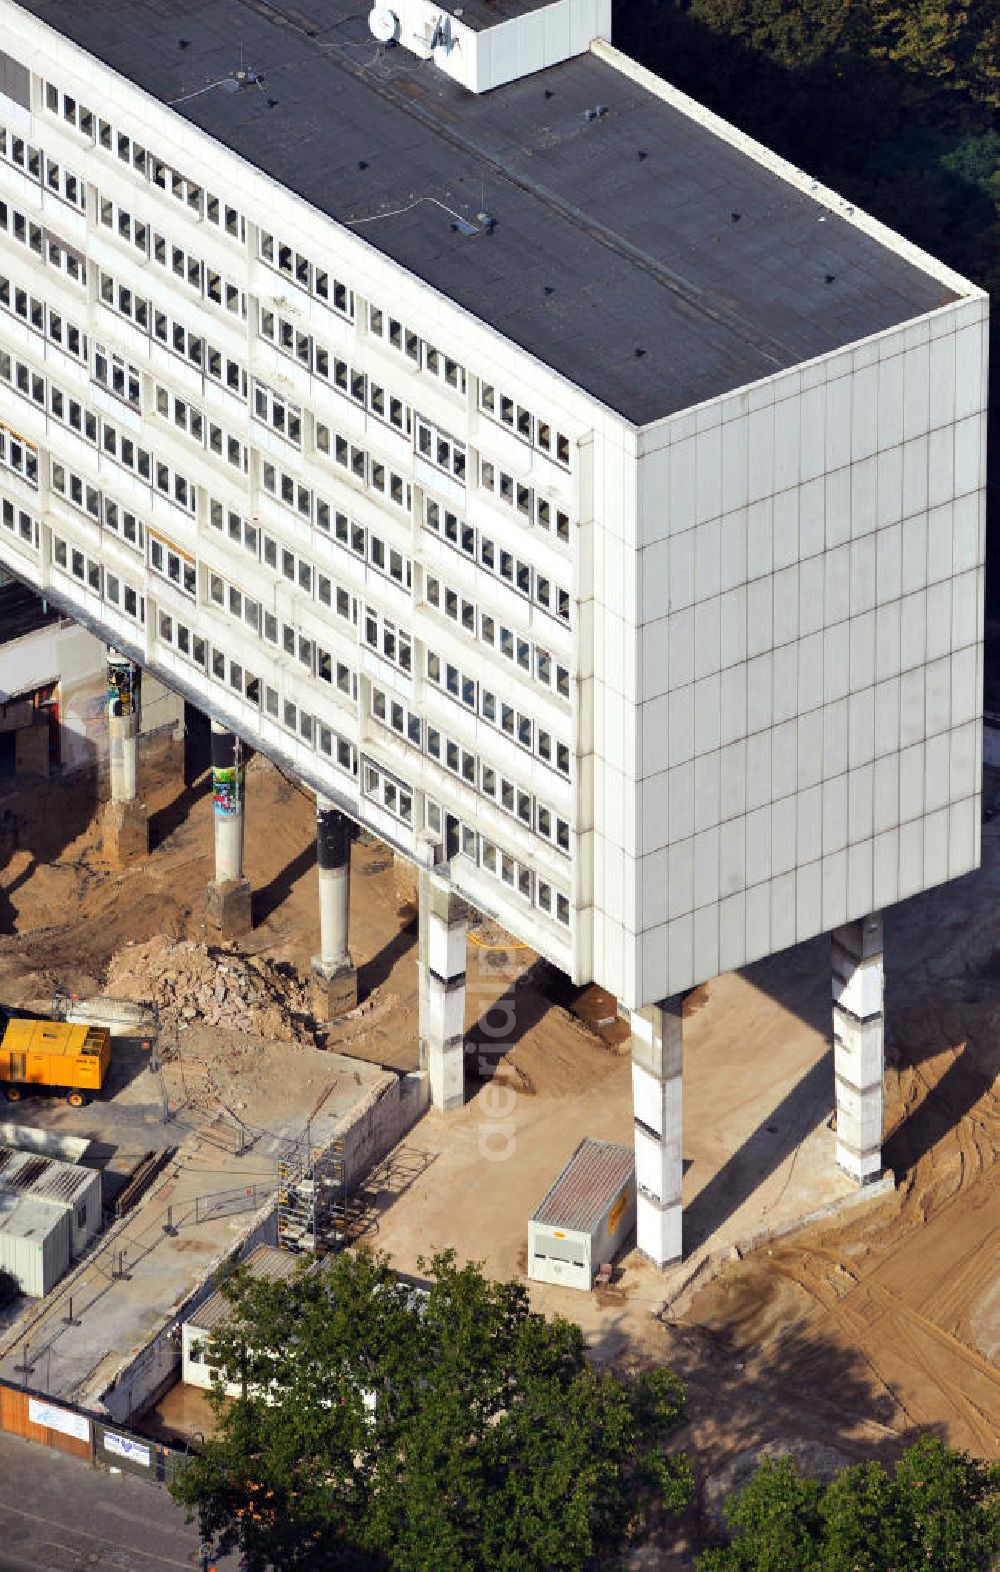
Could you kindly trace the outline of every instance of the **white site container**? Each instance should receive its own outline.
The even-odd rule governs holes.
[[[70,1249],[73,1260],[81,1253],[100,1228],[102,1219],[102,1184],[100,1172],[32,1151],[23,1151],[0,1145],[0,1194],[17,1195],[39,1201],[67,1214],[70,1221]]]
[[[213,1368],[206,1357],[206,1346],[214,1331],[232,1315],[232,1304],[217,1288],[188,1314],[181,1327],[181,1382],[207,1390],[212,1388]],[[303,1259],[296,1253],[271,1246],[263,1245],[256,1248],[242,1263],[252,1276],[274,1280],[290,1278],[301,1265]],[[226,1394],[232,1398],[242,1394],[238,1383],[227,1383]]]
[[[634,1231],[636,1214],[635,1160],[631,1147],[585,1137],[532,1216],[528,1226],[528,1275],[531,1279],[589,1291],[600,1266],[611,1261]]]
[[[70,1217],[66,1210],[37,1199],[10,1193],[0,1193],[0,1271],[10,1274],[24,1294],[38,1298],[44,1297],[60,1279],[70,1264]]]

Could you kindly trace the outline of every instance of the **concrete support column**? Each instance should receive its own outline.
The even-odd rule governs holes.
[[[419,849],[426,855],[419,877],[419,1001],[420,1066],[428,1075],[432,1107],[445,1110],[461,1106],[464,1100],[464,1027],[466,976],[467,904],[456,894],[446,873],[435,870],[433,859],[440,849],[429,843]]]
[[[207,895],[207,923],[227,939],[250,931],[252,925],[250,884],[243,874],[244,840],[245,762],[242,742],[227,728],[213,719],[211,730],[215,841],[215,878],[209,883]]]
[[[358,1004],[358,978],[349,950],[350,857],[353,826],[349,818],[324,797],[316,794],[317,854],[320,913],[320,952],[312,960],[314,1008],[317,1019],[326,1020],[346,1013]]]
[[[883,936],[880,913],[835,929],[832,935],[833,1034],[836,1087],[836,1153],[838,1165],[863,1185],[881,1175],[884,1098]]]
[[[682,1081],[683,1061],[682,998],[678,996],[631,1013],[634,1131],[637,1189],[637,1247],[655,1265],[661,1267],[682,1257],[682,1196],[683,1162]]]
[[[141,668],[128,657],[109,649],[107,666],[109,738],[109,760],[111,800],[106,806],[103,819],[103,839],[105,856],[114,864],[124,865],[148,854],[148,819],[146,807],[138,798],[138,745],[141,711]]]

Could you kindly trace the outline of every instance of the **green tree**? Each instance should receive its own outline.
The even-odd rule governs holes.
[[[727,1503],[726,1518],[735,1537],[727,1547],[706,1552],[697,1561],[698,1572],[930,1572],[987,1572],[1000,1548],[1000,1465],[986,1465],[926,1434],[906,1450],[892,1478],[880,1464],[871,1462],[849,1467],[828,1484],[802,1476],[790,1459],[763,1459],[748,1485]]]
[[[385,1260],[363,1254],[339,1256],[329,1267],[274,1284],[237,1273],[226,1287],[233,1314],[213,1335],[204,1356],[220,1374],[212,1398],[220,1430],[182,1471],[173,1492],[224,1551],[239,1545],[250,1566],[318,1572],[333,1567],[376,1566],[399,1572],[545,1572],[578,1568],[597,1551],[620,1544],[649,1503],[681,1508],[692,1493],[687,1462],[663,1445],[684,1414],[684,1390],[670,1371],[657,1369],[629,1383],[593,1372],[577,1325],[531,1313],[523,1284],[487,1280],[477,1265],[458,1266],[451,1252],[433,1258],[425,1297],[398,1282]],[[237,1382],[244,1395],[231,1402],[223,1397],[222,1381]]]

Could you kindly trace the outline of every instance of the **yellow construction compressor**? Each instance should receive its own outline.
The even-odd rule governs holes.
[[[7,1102],[17,1102],[28,1087],[50,1088],[61,1093],[72,1107],[81,1107],[102,1088],[110,1063],[110,1031],[104,1026],[62,1023],[48,1018],[8,1018],[0,1043],[0,1084]]]

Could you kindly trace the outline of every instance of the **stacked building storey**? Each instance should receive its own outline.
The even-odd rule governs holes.
[[[474,3],[461,21],[436,8],[374,13],[371,27],[341,0],[314,5],[315,17],[235,0],[66,8],[53,0],[0,1],[0,561],[317,791],[324,815],[343,812],[422,865],[439,904],[462,895],[579,981],[597,980],[643,1017],[636,1038],[638,1136],[660,1222],[653,1257],[679,1249],[680,993],[695,984],[970,870],[979,863],[987,301],[983,293],[614,51],[604,7],[508,5],[502,34]],[[351,969],[344,918],[334,966]]]

